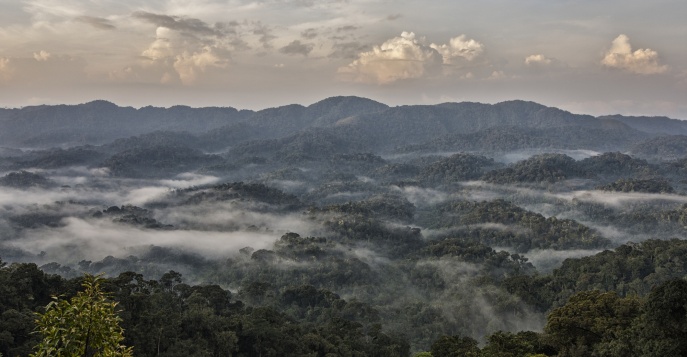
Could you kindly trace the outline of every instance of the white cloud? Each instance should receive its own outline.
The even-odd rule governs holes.
[[[539,54],[535,54],[529,56],[525,58],[525,64],[529,66],[547,66],[552,64],[553,60],[544,56],[544,55]]]
[[[174,82],[170,73],[171,70],[177,75],[181,83],[188,85],[193,84],[198,80],[199,75],[211,67],[222,68],[226,68],[228,60],[217,53],[217,47],[214,45],[199,46],[199,41],[191,41],[185,36],[166,27],[159,26],[156,30],[156,39],[140,55],[151,60],[153,66],[166,67],[169,69],[164,71],[160,78],[160,83],[169,83]],[[122,75],[126,73],[118,73]]]
[[[164,60],[164,59],[172,56],[173,52],[171,43],[173,34],[169,28],[163,27],[158,27],[156,30],[156,38],[151,45],[140,54],[143,56],[149,58],[153,60]]]
[[[403,31],[401,36],[390,39],[378,46],[374,46],[372,50],[360,53],[355,61],[344,67],[338,68],[342,79],[359,82],[374,82],[382,84],[389,83],[399,80],[406,79],[420,78],[441,68],[442,56],[434,49],[423,44],[422,39],[418,39],[414,33]]]
[[[50,59],[52,55],[49,52],[42,50],[39,52],[37,52],[33,54],[33,56],[35,60],[41,62],[46,61]]]
[[[374,46],[371,51],[365,51],[358,54],[357,59],[348,65],[338,69],[340,79],[348,81],[387,84],[398,80],[420,78],[439,73],[444,68],[444,75],[459,74],[454,70],[463,66],[457,66],[460,62],[465,63],[476,60],[484,51],[484,45],[463,35],[451,38],[448,44],[438,44],[432,43],[428,45],[423,37],[418,37],[412,32],[403,31],[399,37],[395,37],[386,41],[382,45]],[[466,74],[462,72],[462,77],[466,79]]]
[[[613,40],[611,48],[606,54],[601,63],[605,66],[612,68],[622,69],[633,73],[642,74],[657,74],[667,72],[668,66],[659,64],[658,53],[650,49],[640,49],[633,51],[629,40],[628,36],[622,34]]]
[[[444,64],[453,64],[456,59],[463,59],[469,61],[473,60],[484,52],[484,45],[473,39],[467,39],[466,35],[462,35],[450,39],[449,44],[438,45],[433,43],[429,46],[439,52],[442,56]]]
[[[487,79],[490,80],[500,80],[508,78],[504,71],[500,70],[494,70],[491,74]]]
[[[199,52],[190,53],[186,52],[177,56],[173,66],[179,76],[183,84],[193,84],[197,79],[199,72],[205,72],[208,67],[216,67],[223,68],[227,66],[228,61],[222,59],[217,55],[213,51],[211,48],[206,48]]]

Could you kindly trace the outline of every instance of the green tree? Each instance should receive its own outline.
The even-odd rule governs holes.
[[[632,335],[631,327],[641,313],[641,301],[635,297],[620,298],[615,292],[603,292],[594,290],[581,292],[573,295],[565,305],[552,311],[548,316],[545,330],[549,342],[559,349],[559,357],[596,356],[633,356],[636,342]]]
[[[477,341],[470,337],[465,337],[456,335],[454,336],[442,336],[432,344],[430,354],[435,357],[480,357],[481,353]]]
[[[540,344],[539,337],[536,333],[530,331],[514,333],[501,331],[497,331],[490,335],[488,338],[486,346],[482,349],[481,354],[482,357],[523,357],[535,354]]]
[[[687,356],[687,299],[687,281],[680,279],[675,279],[666,282],[652,291],[649,295],[645,304],[642,318],[639,322],[637,328],[639,335],[640,356]]]
[[[43,340],[38,344],[32,357],[73,357],[77,356],[92,357],[125,357],[132,356],[132,348],[120,344],[124,338],[122,329],[119,325],[121,319],[117,314],[116,309],[117,303],[109,300],[104,292],[100,288],[101,277],[86,275],[83,284],[84,291],[78,292],[71,300],[60,300],[56,297],[47,305],[45,314],[40,314],[36,322],[38,331],[42,336]]]

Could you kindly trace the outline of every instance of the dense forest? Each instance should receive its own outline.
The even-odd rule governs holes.
[[[687,356],[687,148],[687,123],[665,118],[578,115],[521,100],[496,104],[461,103],[391,107],[363,98],[335,96],[307,107],[293,105],[254,112],[223,108],[121,108],[103,101],[76,106],[45,106],[3,111],[0,121],[0,271],[0,354],[4,357],[29,355],[43,338],[35,321],[50,303],[78,297],[90,275],[102,276],[102,290],[115,305],[124,343],[138,356]]]

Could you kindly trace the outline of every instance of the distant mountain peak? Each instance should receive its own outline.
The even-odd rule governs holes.
[[[387,105],[373,100],[368,98],[361,97],[355,96],[334,96],[319,101],[308,106],[308,108],[318,107],[323,106],[335,106],[344,104],[349,105],[366,105],[384,107],[388,107]]]
[[[81,106],[94,107],[109,107],[111,108],[116,107],[114,108],[119,107],[119,106],[109,101],[105,100],[95,100],[88,102],[80,105],[83,105]]]
[[[506,107],[510,109],[519,109],[538,110],[551,108],[536,102],[523,100],[509,100],[494,104],[495,107]]]

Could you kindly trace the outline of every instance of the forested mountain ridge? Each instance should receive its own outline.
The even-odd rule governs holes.
[[[176,106],[168,108],[145,107],[138,109],[117,106],[109,102],[100,100],[78,105],[62,105],[52,106],[46,105],[25,107],[20,109],[5,110],[0,120],[0,139],[3,143],[33,147],[45,147],[63,145],[101,144],[118,138],[122,138],[158,130],[186,131],[200,133],[231,123],[245,120],[251,112],[247,111],[239,111],[233,108],[192,108],[184,106]]]
[[[652,117],[640,116],[607,115],[609,116],[600,116],[599,119],[608,119],[624,123],[638,130],[650,133],[677,135],[687,135],[687,128],[685,126],[683,121],[666,117],[658,116]]]
[[[430,141],[449,134],[464,135],[498,127],[537,129],[560,136],[565,130],[582,131],[576,136],[568,137],[561,148],[592,148],[584,133],[593,134],[594,130],[600,130],[607,135],[613,133],[616,138],[606,145],[605,150],[623,148],[628,142],[661,134],[687,133],[687,125],[677,119],[610,116],[595,118],[588,115],[578,115],[532,102],[510,101],[496,104],[464,103],[452,103],[390,107],[368,99],[356,97],[332,97],[307,106],[291,105],[255,111],[216,107],[196,108],[177,106],[167,108],[145,107],[138,109],[123,107],[104,101],[95,101],[79,105],[35,106],[18,109],[3,109],[0,113],[0,141],[7,145],[26,147],[71,146],[90,144],[102,144],[117,139],[159,131],[183,131],[199,135],[207,148],[222,149],[242,141],[280,138],[313,128],[330,128],[333,134],[345,140],[357,139],[372,147],[376,145],[387,149]],[[661,130],[651,129],[658,120],[662,123]]]

